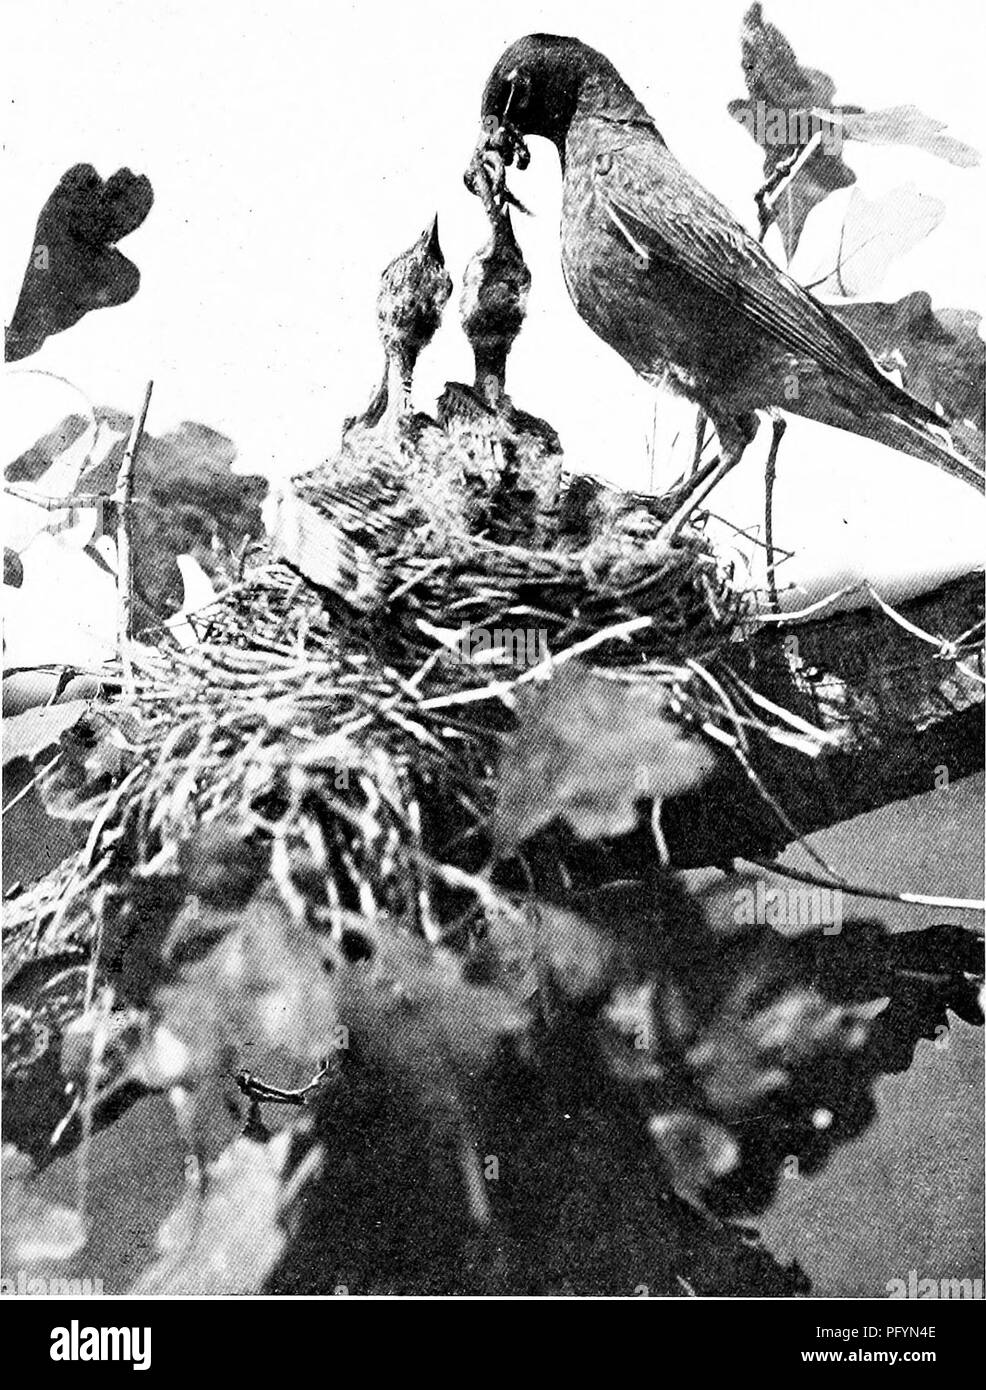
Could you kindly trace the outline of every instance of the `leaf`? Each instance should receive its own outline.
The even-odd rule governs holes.
[[[64,734],[76,726],[90,708],[86,700],[74,700],[60,703],[35,707],[4,719],[3,745],[3,766],[18,758],[33,762],[42,753],[56,746]]]
[[[5,334],[5,358],[8,362],[22,359],[37,351],[49,336],[65,330],[92,310],[124,303],[136,294],[141,279],[136,266],[116,249],[115,243],[138,228],[146,218],[154,200],[150,181],[124,167],[104,181],[90,164],[78,164],[66,171],[41,210],[17,306]]]
[[[948,308],[933,311],[929,294],[915,291],[894,303],[861,303],[832,305],[833,311],[861,338],[883,367],[900,372],[903,386],[933,409],[940,405],[954,435],[972,457],[984,458],[986,382],[986,347],[979,333],[981,316],[973,311]]]
[[[4,477],[15,489],[4,496],[6,541],[23,554],[41,533],[57,537],[60,544],[81,552],[101,534],[101,523],[109,521],[109,507],[101,514],[98,506],[92,504],[73,508],[70,499],[77,493],[91,493],[90,478],[122,439],[105,421],[88,420],[79,415],[69,415],[5,466]],[[47,501],[68,502],[67,506],[46,506]]]
[[[636,828],[640,800],[660,801],[701,785],[716,767],[716,754],[701,736],[686,730],[672,712],[671,695],[657,683],[609,678],[573,661],[560,669],[546,685],[526,685],[516,696],[517,728],[507,737],[501,762],[495,824],[498,844],[508,851],[556,819],[564,819],[583,840],[625,834]]]
[[[24,573],[22,561],[16,551],[4,545],[3,554],[3,581],[4,585],[15,588],[20,588],[23,583]]]
[[[69,1109],[70,1102],[61,1068],[63,1039],[85,1009],[87,967],[79,963],[78,956],[64,954],[32,960],[5,983],[3,1017],[3,1136],[42,1165],[51,1158],[51,1137]],[[5,922],[5,958],[10,954],[9,925]]]
[[[39,795],[48,815],[57,820],[91,822],[98,813],[106,794],[123,771],[126,742],[139,740],[139,723],[132,715],[117,710],[109,711],[89,702],[81,716],[62,731],[59,739],[61,756],[41,777],[38,784]]]
[[[607,995],[618,973],[620,954],[613,939],[596,924],[578,913],[556,903],[533,899],[518,905],[506,904],[497,912],[488,907],[485,913],[486,928],[499,960],[512,985],[513,992],[526,999],[548,984],[565,999],[576,1004],[597,1003]]]
[[[163,436],[144,434],[135,481],[133,531],[138,625],[179,613],[187,592],[177,557],[189,556],[188,576],[197,578],[198,597],[190,607],[206,598],[202,581],[233,577],[234,560],[247,536],[258,537],[264,533],[261,506],[268,485],[263,479],[233,472],[237,449],[229,438],[203,424],[186,421]],[[69,416],[6,468],[7,481],[28,477],[34,492],[61,498],[80,493],[111,498],[132,424],[131,415],[104,407],[96,408],[96,434],[79,433],[78,417]],[[35,534],[39,528],[58,532],[73,523],[73,541],[84,545],[95,536],[112,544],[117,526],[112,506],[45,513],[26,501],[7,498],[16,503],[25,535]],[[88,518],[88,530],[82,528],[82,518]]]
[[[830,193],[855,183],[855,174],[842,159],[843,141],[854,139],[864,143],[910,145],[964,168],[980,163],[977,151],[944,133],[945,123],[928,116],[911,104],[870,113],[858,105],[834,104],[835,81],[825,72],[801,66],[790,43],[777,27],[764,21],[762,5],[756,3],[745,13],[741,35],[742,64],[749,98],[730,101],[728,111],[764,149],[764,174],[768,180],[781,162],[797,156],[817,130],[822,139],[777,200],[775,209],[787,259],[792,259],[810,211]]]
[[[714,938],[706,952],[690,954],[680,943],[652,994],[651,1055],[664,1073],[641,1090],[655,1115],[686,1113],[725,1129],[736,1144],[736,1161],[717,1173],[697,1147],[692,1187],[701,1187],[695,1173],[704,1173],[705,1201],[724,1215],[761,1210],[769,1203],[787,1156],[797,1154],[802,1173],[817,1171],[840,1146],[861,1134],[875,1116],[874,1084],[879,1076],[909,1067],[921,1038],[938,1042],[949,1026],[949,1010],[972,1023],[982,1022],[975,992],[983,971],[983,942],[961,927],[944,927],[894,934],[874,922],[846,923],[840,935],[813,931],[785,938],[769,929],[751,929],[738,936]]]
[[[739,1146],[726,1128],[696,1113],[685,1111],[672,1111],[653,1115],[648,1122],[648,1130],[668,1170],[674,1190],[681,1196],[694,1201],[737,1166],[740,1155]]]
[[[216,590],[201,566],[192,556],[179,554],[176,558],[181,577],[183,589],[182,603],[177,613],[167,620],[166,625],[182,647],[195,646],[199,640],[194,623],[188,620],[189,616],[198,615],[201,622],[209,620],[207,610],[215,599]]]
[[[864,143],[910,145],[921,149],[956,166],[965,168],[977,166],[980,162],[980,152],[950,136],[943,134],[947,123],[930,117],[911,104],[874,111],[848,111],[843,118],[843,131],[846,136]]]
[[[89,432],[90,423],[84,416],[73,414],[63,418],[55,428],[42,436],[3,469],[6,482],[36,484],[51,467],[54,459],[69,455],[78,442],[85,439]]]
[[[9,1144],[4,1144],[2,1154],[3,1212],[3,1267],[8,1271],[24,1270],[28,1275],[41,1275],[69,1261],[86,1244],[85,1224],[79,1212],[51,1203],[34,1190],[35,1167],[30,1159]]]
[[[873,296],[879,291],[891,263],[920,243],[938,226],[945,214],[945,205],[937,199],[921,193],[909,183],[869,201],[857,187],[853,189],[843,224],[836,266],[824,280],[815,282],[811,287],[816,294],[846,297]]]
[[[387,1092],[399,1094],[401,1110],[427,1128],[429,1173],[436,1187],[455,1195],[475,1226],[486,1226],[491,1220],[490,1201],[483,1170],[477,1115],[484,1099],[484,1081],[503,1042],[522,1033],[529,1023],[528,1011],[503,989],[492,955],[482,952],[464,959],[448,950],[366,926],[347,933],[343,946],[351,956],[364,957],[339,970],[339,1018],[349,1032],[353,1057],[379,1074]]]
[[[190,899],[188,920],[161,942],[164,982],[153,993],[162,1023],[188,1047],[195,1075],[225,1074],[231,1066],[262,1073],[265,1061],[275,1053],[296,1063],[296,1075],[309,1079],[313,1063],[328,1050],[336,1019],[336,1001],[326,949],[312,929],[295,920],[269,878],[264,880],[245,904],[232,895],[222,908],[208,897]]]
[[[482,955],[463,958],[450,950],[364,925],[346,935],[345,950],[358,959],[339,971],[339,1014],[367,1055],[413,1077],[415,1087],[429,1104],[458,1106],[460,1084],[483,1071],[500,1040],[523,1030],[529,1021],[525,1008],[513,1000],[499,981],[492,958]]]
[[[287,1237],[279,1221],[282,1179],[291,1136],[285,1132],[264,1145],[239,1137],[206,1169],[204,1193],[189,1190],[158,1232],[158,1259],[142,1271],[129,1293],[139,1296],[193,1296],[246,1295],[260,1292],[269,1273],[279,1262]]]
[[[808,143],[812,134],[811,112],[832,110],[835,87],[832,77],[821,71],[801,66],[790,43],[779,29],[764,20],[761,4],[752,4],[744,16],[741,38],[742,64],[749,98],[729,102],[729,114],[743,125],[764,151],[764,176],[769,179],[782,161],[793,159]],[[824,127],[824,138],[780,197],[776,209],[787,260],[791,261],[810,211],[833,191],[855,183],[855,174],[841,159],[841,125]]]

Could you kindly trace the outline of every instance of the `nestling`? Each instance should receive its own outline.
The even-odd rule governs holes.
[[[437,215],[414,244],[390,263],[383,273],[377,303],[378,330],[387,356],[381,385],[360,422],[366,426],[395,425],[412,413],[411,393],[414,369],[421,351],[429,344],[440,324],[443,311],[451,294],[452,286],[438,239]]]

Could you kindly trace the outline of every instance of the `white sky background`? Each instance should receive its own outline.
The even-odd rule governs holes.
[[[333,452],[343,417],[364,408],[381,369],[373,305],[381,268],[415,238],[437,208],[446,260],[458,286],[465,261],[487,235],[481,206],[462,186],[485,77],[505,44],[533,30],[573,34],[606,52],[645,103],[677,156],[753,229],[762,154],[725,108],[744,93],[738,32],[746,0],[693,3],[463,3],[343,4],[312,0],[1,0],[4,188],[3,312],[10,319],[40,206],[72,163],[91,162],[105,178],[122,164],[151,177],[156,201],[146,224],[120,244],[143,275],[137,298],[120,308],[92,313],[25,364],[65,375],[97,403],[134,411],[148,377],[156,382],[148,429],[159,434],[183,419],[202,421],[235,439],[243,468],[286,476]],[[775,511],[777,540],[800,551],[784,574],[801,582],[800,602],[863,572],[900,593],[908,574],[967,566],[981,553],[982,506],[969,488],[900,455],[825,428],[797,425],[783,443]],[[536,216],[516,224],[534,279],[527,325],[512,356],[508,386],[517,403],[554,423],[572,465],[646,487],[655,395],[578,318],[563,287],[558,256],[559,169],[551,146],[532,140],[533,166],[511,184]],[[978,149],[986,145],[981,72],[986,24],[981,1],[834,0],[822,6],[767,0],[765,17],[785,30],[803,63],[832,73],[840,99],[874,108],[913,102]],[[846,156],[868,197],[908,181],[945,201],[948,214],[931,238],[892,266],[879,298],[925,288],[936,305],[986,309],[982,272],[983,171],[957,169],[919,151],[847,145]],[[11,373],[3,445],[8,458],[79,403],[49,385],[40,393]],[[429,410],[446,379],[471,379],[471,361],[452,303],[416,378],[416,403]],[[762,467],[750,456],[711,504],[746,523],[762,516]],[[692,416],[661,398],[657,456],[666,466],[668,441]]]

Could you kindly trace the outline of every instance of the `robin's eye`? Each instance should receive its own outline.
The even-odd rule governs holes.
[[[507,75],[508,92],[503,114],[504,121],[509,117],[516,119],[517,115],[526,106],[531,84],[529,74],[523,69],[514,69]]]

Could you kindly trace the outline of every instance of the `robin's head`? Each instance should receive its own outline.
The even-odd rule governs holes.
[[[481,118],[488,133],[506,132],[508,136],[540,135],[549,138],[563,151],[568,130],[579,106],[589,112],[599,104],[642,110],[612,64],[603,55],[574,38],[537,34],[519,39],[504,52],[487,81],[482,100]]]

